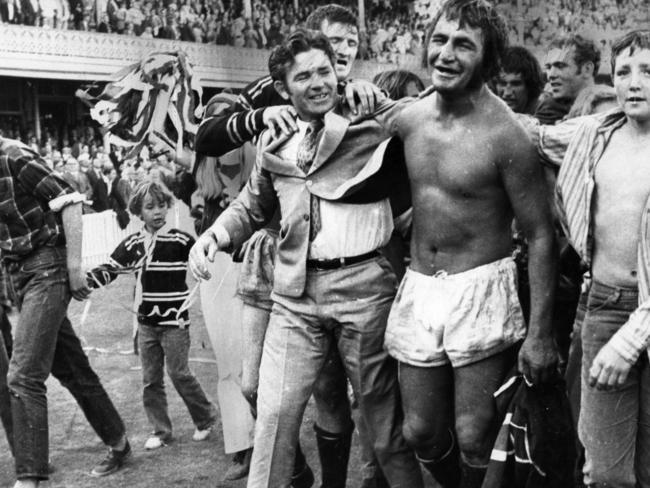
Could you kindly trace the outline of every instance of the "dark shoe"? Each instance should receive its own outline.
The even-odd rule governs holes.
[[[109,475],[116,472],[123,466],[126,459],[130,456],[131,452],[130,444],[126,440],[126,444],[123,450],[118,451],[114,449],[110,448],[108,454],[104,460],[91,471],[91,475],[95,477],[101,477]]]
[[[313,472],[307,463],[301,448],[300,443],[296,447],[296,452],[295,456],[294,467],[291,483],[292,488],[311,488],[314,482],[314,477]]]
[[[223,479],[223,481],[231,481],[240,479],[246,477],[249,471],[252,453],[252,448],[244,450],[235,453]]]
[[[351,439],[355,424],[351,424],[347,430],[341,433],[330,433],[314,425],[320,462],[321,463],[322,481],[321,488],[345,488],[347,477],[348,464],[350,452]]]
[[[303,469],[296,474],[295,470],[291,480],[291,488],[311,488],[315,480],[313,472],[308,464],[304,464]]]

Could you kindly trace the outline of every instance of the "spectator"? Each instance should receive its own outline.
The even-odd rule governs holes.
[[[497,95],[505,101],[514,112],[532,114],[535,110],[538,102],[538,98],[542,91],[544,85],[542,71],[538,61],[526,48],[519,46],[514,46],[506,49],[501,64],[501,70],[495,82]]]

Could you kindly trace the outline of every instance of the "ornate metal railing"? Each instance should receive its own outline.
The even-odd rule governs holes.
[[[182,50],[187,54],[202,85],[213,87],[241,87],[267,73],[267,62],[270,51],[156,39],[145,39],[122,35],[66,30],[55,30],[37,27],[0,24],[0,76],[13,76],[35,78],[81,80],[107,80],[118,70],[140,59],[152,51]],[[380,71],[398,68],[396,64],[383,64],[365,61],[356,64],[354,76],[370,78]],[[427,76],[419,67],[419,59],[412,55],[406,55],[398,67],[416,72],[422,76]]]

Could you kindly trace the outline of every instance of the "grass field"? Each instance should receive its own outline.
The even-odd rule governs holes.
[[[57,469],[43,486],[55,488],[118,487],[140,488],[151,487],[173,487],[210,488],[221,487],[244,488],[245,480],[225,484],[220,481],[228,466],[229,457],[224,452],[220,425],[215,433],[206,442],[193,442],[191,438],[194,428],[183,403],[167,380],[169,409],[174,427],[174,441],[167,447],[154,451],[145,451],[143,446],[150,429],[143,410],[141,399],[141,372],[138,357],[131,353],[132,313],[128,310],[134,284],[131,277],[122,277],[107,289],[94,292],[88,316],[83,327],[78,327],[84,304],[72,301],[69,311],[70,319],[84,342],[91,362],[125,422],[134,453],[126,468],[114,475],[99,479],[89,477],[89,470],[104,457],[106,449],[90,427],[71,395],[52,378],[47,381],[48,393],[51,462]],[[198,302],[191,309],[192,330],[191,367],[208,395],[217,402],[216,367]],[[313,406],[310,401],[303,423],[302,440],[309,463],[317,471],[318,463],[313,432]],[[13,486],[13,463],[4,436],[0,435],[0,487]],[[356,487],[360,485],[358,443],[355,437],[349,468],[348,487]]]

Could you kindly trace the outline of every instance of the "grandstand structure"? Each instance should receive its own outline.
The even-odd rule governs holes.
[[[109,81],[117,71],[156,51],[184,51],[203,87],[205,99],[222,90],[229,89],[235,92],[267,72],[268,50],[220,45],[213,43],[189,42],[80,30],[64,29],[0,23],[0,128],[17,125],[23,135],[28,131],[39,141],[44,126],[74,127],[81,121],[83,126],[92,126],[87,109],[73,94],[85,83]],[[650,23],[650,0],[494,0],[501,12],[507,19],[511,29],[511,43],[526,45],[543,63],[546,47],[552,38],[564,32],[582,32],[597,41],[603,52],[600,74],[606,78],[609,67],[607,52],[612,40],[625,31]],[[342,2],[358,11],[361,30],[368,28],[370,42],[377,27],[377,19],[364,17],[385,4],[381,28],[395,35],[396,28],[414,28],[413,24],[427,24],[442,0],[347,0]],[[399,68],[413,71],[426,81],[429,77],[420,65],[421,44],[387,63],[375,59],[357,62],[352,76],[369,79],[383,70]],[[401,26],[391,20],[390,14],[396,6],[409,6],[409,14]],[[303,4],[317,5],[326,2],[319,0],[288,0],[296,10]],[[261,0],[236,0],[246,13]],[[417,26],[419,43],[423,35],[421,26]]]
[[[109,81],[117,71],[138,61],[151,52],[183,51],[188,57],[207,97],[226,88],[236,91],[269,72],[267,66],[269,51],[162,39],[150,39],[112,34],[71,30],[54,30],[31,26],[0,24],[0,118],[15,120],[20,127],[32,128],[36,138],[40,139],[43,126],[54,122],[71,127],[84,118],[90,124],[88,111],[74,95],[76,89],[88,83]],[[369,79],[387,68],[385,64],[369,61],[358,61],[353,76]],[[426,79],[426,73],[421,69],[419,55],[405,56],[399,67],[416,72]],[[393,65],[388,70],[398,67]]]

